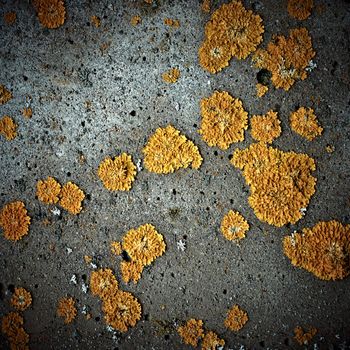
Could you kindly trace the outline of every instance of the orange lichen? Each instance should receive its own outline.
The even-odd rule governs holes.
[[[117,256],[121,255],[122,251],[122,246],[120,242],[114,241],[112,243],[111,241],[110,247],[111,245],[111,250],[112,254],[116,255]]]
[[[82,208],[81,203],[84,200],[85,196],[84,192],[75,184],[71,182],[67,182],[63,187],[61,191],[61,194],[60,205],[69,212],[73,214],[77,214],[81,212]]]
[[[40,22],[43,26],[50,29],[54,29],[59,27],[63,25],[65,21],[66,13],[65,5],[63,0],[34,0],[34,6],[37,11],[37,15]]]
[[[10,302],[13,307],[20,311],[24,311],[25,310],[31,305],[32,301],[31,293],[29,292],[25,289],[21,287],[17,288],[15,288],[14,292],[11,298]]]
[[[287,9],[290,16],[295,18],[299,20],[304,20],[308,18],[311,14],[311,11],[313,7],[313,0],[288,0],[288,2]]]
[[[308,331],[306,332],[305,333],[301,326],[297,326],[294,330],[294,338],[298,343],[300,345],[308,345],[309,343],[316,334],[317,333],[317,329],[314,327],[309,327]]]
[[[30,218],[27,214],[27,211],[23,202],[19,201],[15,201],[7,204],[1,209],[0,214],[0,225],[4,231],[4,236],[6,239],[15,241],[20,240],[24,236],[28,234],[30,222]]]
[[[325,147],[327,153],[333,153],[335,151],[335,147],[332,145],[327,145],[326,148]]]
[[[101,22],[100,18],[95,15],[91,16],[90,20],[93,25],[97,28],[100,27],[101,23]]]
[[[177,330],[182,339],[185,343],[186,344],[193,345],[191,346],[195,347],[198,345],[198,341],[202,338],[203,338],[204,333],[203,328],[203,322],[202,320],[190,319],[183,326],[179,326]]]
[[[243,327],[246,323],[248,320],[248,314],[237,305],[234,305],[228,312],[227,316],[224,322],[225,327],[231,330],[236,332],[243,328]]]
[[[249,230],[249,225],[248,223],[242,215],[237,212],[230,210],[224,217],[221,224],[221,231],[227,240],[239,240],[244,238],[245,237],[245,233]]]
[[[115,294],[118,290],[118,282],[111,269],[100,269],[95,271],[91,272],[90,279],[90,289],[93,295],[97,295],[103,300]]]
[[[212,331],[208,331],[204,336],[201,347],[202,350],[217,350],[220,346],[221,348],[225,345],[225,341],[222,339],[220,339],[216,333]]]
[[[92,261],[92,257],[88,255],[84,255],[84,260],[86,264],[90,264]]]
[[[350,224],[344,225],[336,220],[326,222],[320,222],[311,228],[304,228],[301,233],[294,233],[290,236],[285,237],[283,241],[284,254],[289,258],[294,266],[303,268],[312,273],[317,277],[324,280],[334,280],[346,278],[350,273],[349,256],[350,258]]]
[[[256,88],[257,96],[259,97],[263,97],[267,92],[269,88],[268,87],[268,86],[258,83],[256,84]]]
[[[54,204],[58,202],[61,190],[61,186],[54,178],[49,176],[46,180],[39,180],[37,183],[37,190],[36,194],[39,200],[47,204]]]
[[[106,323],[115,329],[121,332],[126,332],[128,329],[128,327],[134,327],[141,317],[141,306],[137,299],[130,293],[119,290],[119,291],[112,296],[103,300],[103,304],[102,309],[105,314],[105,319]]]
[[[203,0],[201,7],[202,11],[206,13],[209,13],[211,8],[211,0]]]
[[[282,130],[280,125],[281,123],[278,117],[278,113],[271,110],[264,115],[255,115],[250,119],[251,127],[251,135],[256,141],[260,141],[266,143],[272,143],[273,140],[280,136]]]
[[[307,76],[307,71],[312,59],[315,55],[312,45],[312,41],[308,31],[306,28],[291,29],[288,39],[281,35],[275,35],[272,40],[268,45],[266,50],[262,49],[257,50],[253,57],[253,61],[256,67],[266,69],[272,73],[271,80],[276,88],[283,88],[287,92],[297,79],[304,80]]]
[[[136,26],[141,23],[142,20],[141,17],[142,16],[136,15],[132,17],[130,21],[130,22],[132,26]]]
[[[136,284],[139,280],[141,277],[142,272],[144,268],[144,265],[138,261],[122,261],[120,265],[121,270],[122,278],[125,283],[132,281]]]
[[[71,297],[64,297],[59,300],[59,303],[57,309],[57,315],[60,317],[64,318],[64,323],[67,324],[71,323],[75,318],[77,314],[77,310],[75,306],[75,300]]]
[[[180,24],[179,20],[175,19],[167,18],[164,19],[164,24],[168,26],[177,28],[181,25]]]
[[[135,180],[136,171],[136,167],[132,161],[131,156],[125,153],[120,154],[122,155],[116,157],[113,159],[109,157],[105,158],[100,164],[98,168],[98,175],[101,180],[106,188],[111,191],[128,191],[131,189],[133,181]]]
[[[290,118],[290,124],[293,131],[306,138],[307,140],[312,141],[316,137],[322,134],[323,129],[318,123],[318,121],[313,109],[311,108],[300,107],[297,111],[291,113]]]
[[[264,30],[261,17],[255,14],[250,10],[246,10],[240,1],[231,1],[230,3],[224,4],[212,14],[212,16],[205,29],[205,38],[199,50],[199,61],[201,66],[208,71],[212,73],[216,73],[226,66],[231,58],[233,56],[239,59],[245,59],[250,53],[254,52],[262,40],[262,34]]]
[[[302,209],[307,207],[311,197],[315,191],[316,179],[310,173],[315,170],[315,163],[313,159],[305,154],[300,154],[293,152],[285,152],[262,143],[252,144],[252,145],[244,150],[235,150],[231,163],[236,167],[242,169],[247,184],[251,186],[251,192],[248,200],[256,215],[259,219],[273,225],[280,227],[288,223],[295,223],[302,218],[303,214]]]
[[[17,17],[16,13],[12,11],[13,12],[8,12],[4,14],[4,20],[7,25],[11,25],[15,23]]]
[[[24,324],[23,318],[19,313],[15,312],[10,312],[2,318],[2,331],[8,338],[10,345],[10,349],[16,349],[29,350],[28,344],[29,340],[29,336],[26,332],[23,327],[23,322]]]
[[[4,85],[0,85],[0,105],[7,103],[8,101],[12,99],[12,93],[6,89]]]
[[[167,83],[176,83],[180,76],[180,70],[177,68],[173,68],[168,71],[163,73],[162,76],[163,81]]]
[[[248,114],[244,109],[241,100],[234,98],[227,92],[223,91],[223,92],[216,91],[208,98],[201,99],[201,128],[199,132],[202,136],[203,140],[210,146],[216,146],[225,150],[233,143],[239,142],[244,140],[244,130],[246,130],[248,126]]]
[[[29,107],[24,108],[22,111],[21,110],[23,116],[28,119],[30,119],[32,116],[32,109]]]
[[[0,134],[1,134],[8,140],[13,140],[17,135],[17,131],[16,133],[17,127],[17,126],[13,119],[12,118],[8,116],[4,116],[4,117],[0,119]]]
[[[203,160],[197,147],[193,142],[188,140],[185,136],[180,134],[180,131],[170,125],[164,128],[158,128],[155,132],[149,139],[142,151],[145,156],[144,161],[144,165],[149,171],[161,174],[171,173],[181,168],[186,168],[191,165],[195,169],[199,168]]]

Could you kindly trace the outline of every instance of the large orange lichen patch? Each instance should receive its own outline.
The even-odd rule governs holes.
[[[206,333],[203,338],[201,348],[203,350],[216,350],[220,348],[223,348],[225,344],[225,342],[222,338],[221,340],[216,333],[212,331],[210,331]]]
[[[312,63],[312,59],[315,55],[312,45],[312,41],[308,31],[305,27],[291,30],[288,38],[281,35],[275,35],[272,41],[268,44],[267,49],[260,49],[253,55],[253,61],[256,67],[266,69],[272,73],[271,80],[276,87],[288,91],[293,84],[298,80],[303,80],[307,78],[307,69]]]
[[[282,130],[280,125],[281,123],[278,118],[278,113],[271,110],[264,115],[255,115],[250,119],[251,127],[251,134],[253,139],[266,143],[272,143],[273,140],[280,136]]]
[[[113,159],[109,157],[103,160],[100,164],[98,170],[98,175],[101,180],[106,188],[111,191],[127,191],[131,189],[136,173],[136,167],[132,161],[131,156],[123,152],[120,156],[118,156]]]
[[[261,43],[264,30],[261,17],[255,14],[250,10],[246,10],[240,1],[233,1],[227,4],[224,4],[212,14],[212,16],[205,29],[205,38],[199,50],[199,62],[202,67],[211,73],[215,73],[226,67],[233,56],[239,59],[245,59],[248,55],[256,50],[257,46]]]
[[[287,7],[289,15],[299,20],[304,20],[308,18],[311,14],[311,11],[313,7],[313,0],[288,0],[288,4]]]
[[[90,278],[90,288],[93,295],[98,295],[101,299],[105,299],[116,293],[118,289],[118,282],[111,269],[101,269],[92,272]]]
[[[313,159],[305,154],[300,154],[293,152],[285,152],[262,143],[252,145],[244,150],[237,149],[234,153],[231,162],[234,166],[242,169],[246,182],[250,187],[251,192],[249,198],[249,203],[258,218],[263,221],[276,226],[280,227],[288,223],[295,223],[302,218],[303,212],[315,191],[316,179],[310,173],[315,170],[315,163]]]
[[[182,326],[178,327],[178,332],[185,344],[187,344],[191,345],[194,347],[198,346],[198,342],[204,335],[203,324],[203,320],[190,319]]]
[[[29,336],[26,332],[23,327],[24,322],[23,318],[19,313],[15,312],[10,312],[2,318],[2,331],[8,338],[10,345],[10,349],[22,349],[26,350],[30,348],[28,346],[29,340]]]
[[[308,331],[307,332],[302,329],[302,327],[298,326],[294,329],[294,338],[300,346],[301,345],[308,345],[309,343],[316,334],[317,333],[317,329],[313,327],[309,327]]]
[[[234,305],[228,312],[227,316],[224,322],[225,327],[231,330],[236,332],[243,328],[243,327],[246,323],[248,320],[248,314],[237,305]]]
[[[290,236],[285,237],[283,241],[284,251],[285,255],[289,258],[294,266],[303,268],[312,273],[317,277],[324,280],[336,280],[346,278],[350,273],[350,266],[349,262],[350,256],[350,224],[344,225],[336,220],[326,222],[320,222],[311,228],[304,228],[301,233],[295,233]]]
[[[316,137],[322,134],[323,128],[319,124],[316,116],[313,109],[311,108],[300,107],[297,111],[291,113],[290,118],[290,124],[293,131],[306,138],[307,140],[312,141]]]
[[[75,300],[71,297],[65,297],[60,299],[58,304],[57,311],[57,315],[60,317],[64,318],[64,323],[68,324],[72,322],[75,318],[77,314],[77,310],[75,306]]]
[[[15,289],[10,302],[12,306],[16,309],[20,311],[24,311],[25,310],[30,306],[32,302],[32,298],[30,292],[29,292],[25,289],[21,287],[19,288],[15,288]]]
[[[0,119],[0,134],[1,134],[8,140],[13,140],[17,135],[17,131],[16,133],[17,127],[17,126],[13,119],[12,118],[8,116],[4,116],[4,117]]]
[[[224,217],[221,224],[221,231],[225,238],[231,241],[234,240],[239,240],[244,238],[245,234],[248,230],[249,229],[249,225],[242,215],[237,212],[230,210]]]
[[[204,141],[210,146],[216,146],[222,149],[226,149],[233,143],[239,142],[244,140],[244,130],[246,130],[248,126],[248,114],[244,109],[242,103],[239,99],[233,97],[227,92],[223,91],[223,92],[216,91],[208,98],[201,99],[201,127],[199,131]]]
[[[30,222],[30,218],[27,214],[27,211],[23,202],[19,201],[15,201],[7,204],[1,209],[0,214],[0,225],[4,231],[4,236],[6,239],[15,241],[20,240],[24,236],[28,234]]]
[[[69,212],[73,214],[77,214],[81,212],[82,208],[81,204],[85,197],[85,195],[83,191],[75,184],[71,182],[67,182],[63,187],[60,194],[61,198],[59,204],[65,209]]]
[[[194,143],[186,138],[186,136],[180,134],[180,131],[170,125],[164,128],[158,128],[155,132],[149,139],[142,151],[145,156],[144,161],[145,166],[149,171],[161,174],[171,173],[181,168],[186,168],[190,166],[195,169],[199,168],[203,160],[197,147]]]
[[[180,70],[177,68],[173,68],[168,71],[162,74],[162,78],[164,82],[169,83],[176,83],[180,76]]]
[[[34,6],[37,11],[37,15],[40,22],[44,27],[51,29],[57,28],[63,25],[65,21],[66,13],[65,5],[63,0],[34,0]]]
[[[7,103],[12,97],[12,93],[5,88],[5,86],[1,85],[0,86],[0,105]]]
[[[61,186],[54,178],[49,176],[47,179],[43,180],[39,180],[37,183],[37,190],[36,194],[39,200],[45,203],[49,204],[53,204],[58,203],[61,190]]]

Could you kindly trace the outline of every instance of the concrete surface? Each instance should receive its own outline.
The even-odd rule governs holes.
[[[14,244],[0,237],[0,316],[9,311],[10,290],[15,286],[24,286],[33,293],[33,307],[24,313],[25,327],[30,336],[30,348],[36,349],[191,349],[183,344],[173,326],[191,318],[203,319],[207,328],[213,330],[226,340],[226,349],[275,349],[300,348],[293,339],[293,327],[311,325],[319,329],[310,349],[350,349],[350,278],[336,282],[322,282],[306,271],[294,268],[282,253],[282,236],[322,220],[337,219],[345,223],[350,223],[349,200],[350,145],[349,141],[350,77],[350,7],[348,1],[314,1],[324,10],[302,22],[289,18],[285,1],[244,1],[248,8],[254,7],[263,18],[265,26],[264,47],[275,32],[287,34],[290,27],[307,26],[313,38],[317,67],[304,82],[299,82],[288,92],[273,89],[262,99],[256,98],[255,87],[257,70],[251,67],[250,60],[232,60],[230,66],[217,75],[209,75],[198,66],[197,53],[209,15],[201,13],[199,1],[158,1],[152,8],[139,1],[66,1],[67,19],[65,25],[55,31],[42,28],[29,1],[0,1],[0,82],[12,90],[14,98],[0,109],[0,115],[12,115],[19,125],[19,136],[11,142],[0,139],[0,206],[12,200],[24,200],[32,220],[29,236]],[[224,89],[242,100],[250,115],[263,113],[272,107],[280,112],[284,133],[274,144],[285,150],[305,151],[317,161],[317,188],[304,218],[295,225],[278,229],[258,221],[247,202],[249,190],[240,171],[229,164],[229,157],[235,148],[249,145],[252,141],[248,132],[244,142],[224,151],[208,147],[197,133],[200,122],[199,101],[216,89]],[[136,327],[114,339],[106,329],[99,299],[81,291],[81,281],[88,280],[91,269],[83,260],[84,255],[92,255],[99,266],[114,268],[120,282],[119,259],[110,256],[109,241],[120,239],[125,232],[146,222],[152,223],[166,237],[167,249],[166,254],[145,270],[139,284],[120,285],[135,294],[142,304],[143,314]],[[114,156],[123,151],[130,153],[135,161],[142,158],[141,150],[150,134],[158,127],[172,123],[199,146],[204,161],[200,170],[181,170],[172,175],[161,176],[142,170],[138,174],[132,190],[126,193],[111,193],[103,187],[96,174],[99,162],[108,155]],[[52,214],[53,207],[40,203],[35,197],[36,181],[49,175],[54,176],[62,183],[69,180],[76,182],[88,195],[81,215],[73,216],[63,211],[59,217]],[[324,135],[313,142],[304,141],[288,127],[288,114],[299,105],[313,106],[324,129]],[[240,210],[252,225],[247,237],[239,246],[225,240],[219,232],[220,220],[229,209]],[[223,323],[226,312],[236,302],[249,313],[249,322],[238,334],[225,330]],[[66,326],[56,315],[57,299],[68,294],[78,299],[78,316],[73,324]],[[169,85],[161,81],[161,73],[175,66],[181,69],[181,77],[177,83]],[[32,97],[33,116],[29,121],[23,118],[19,110],[24,107],[26,94]],[[12,10],[17,12],[17,22],[12,26],[4,25],[2,14]],[[180,19],[181,27],[177,29],[163,25],[164,17]],[[87,321],[81,312],[84,305],[90,306],[93,318]],[[136,27],[130,25],[131,16],[141,14],[142,24]],[[92,14],[101,17],[101,28],[89,24]],[[187,243],[186,252],[178,251],[176,243],[180,238]],[[325,151],[326,145],[334,145],[335,152],[330,154]],[[1,348],[7,348],[6,339],[0,336]],[[73,274],[77,275],[77,286],[69,281]],[[110,47],[102,52],[99,47],[106,43]],[[214,0],[215,9],[223,2]],[[86,159],[85,163],[79,162],[82,154]]]

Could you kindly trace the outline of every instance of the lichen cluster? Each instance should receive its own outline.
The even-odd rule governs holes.
[[[296,340],[299,345],[308,345],[309,343],[316,334],[317,333],[317,329],[314,327],[309,327],[308,331],[307,332],[302,329],[302,327],[298,326],[294,329],[294,339]]]
[[[4,231],[4,237],[9,240],[16,241],[21,239],[28,234],[31,218],[27,215],[27,211],[23,202],[19,201],[15,201],[7,204],[1,209],[0,214],[0,226]]]
[[[260,220],[275,226],[280,227],[289,223],[293,224],[302,218],[303,214],[302,209],[307,207],[311,197],[315,193],[316,178],[311,175],[311,172],[315,170],[315,163],[313,159],[307,155],[293,152],[285,152],[276,148],[270,147],[263,143],[256,143],[243,150],[236,149],[230,162],[235,166],[243,170],[243,174],[247,183],[250,187],[251,192],[248,200],[256,215]]]
[[[258,97],[263,97],[267,92],[269,88],[267,88],[269,87],[260,83],[257,83],[256,86],[256,92]]]
[[[199,340],[204,337],[203,320],[189,319],[185,324],[177,328],[178,333],[181,337],[185,344],[192,345],[193,347],[197,347],[198,343]]]
[[[160,174],[166,174],[171,173],[181,168],[186,168],[190,166],[194,169],[198,169],[202,162],[202,158],[197,147],[193,142],[189,140],[176,129],[173,126],[169,125],[164,128],[158,128],[155,132],[149,139],[142,151],[145,156],[144,163],[146,169],[152,172]]]
[[[246,324],[248,320],[248,316],[246,312],[242,309],[241,309],[239,305],[234,305],[228,312],[227,316],[224,322],[225,327],[233,331],[238,332]]]
[[[180,27],[180,23],[179,20],[175,19],[167,18],[164,19],[164,24],[171,27],[178,28]]]
[[[136,15],[132,17],[130,21],[130,22],[132,26],[136,26],[141,23],[142,20],[141,17],[142,16]]]
[[[201,348],[203,350],[216,350],[220,348],[223,348],[225,344],[225,342],[222,338],[221,340],[216,333],[212,331],[208,331],[204,336],[202,341]]]
[[[131,156],[125,153],[120,154],[122,155],[116,157],[113,159],[109,157],[105,158],[100,164],[98,168],[98,175],[103,184],[108,190],[113,191],[128,191],[130,190],[135,179],[136,171],[136,167],[132,160]]]
[[[228,240],[233,241],[231,240],[237,241],[242,239],[245,237],[245,233],[249,230],[249,224],[241,214],[235,211],[230,210],[224,217],[221,224],[221,231],[225,238]]]
[[[253,56],[253,61],[256,67],[266,69],[272,73],[271,80],[276,88],[282,88],[287,91],[298,80],[303,80],[307,78],[307,69],[312,59],[315,55],[312,45],[312,41],[308,31],[306,28],[299,28],[290,30],[289,37],[285,37],[281,35],[275,35],[270,43],[268,44],[267,49],[258,49]]]
[[[8,90],[4,87],[6,86],[0,84],[0,105],[2,105],[6,103],[10,100],[12,99],[12,93]]]
[[[8,12],[4,14],[4,20],[7,25],[13,25],[15,23],[17,16],[15,12],[11,11],[12,12]]]
[[[211,0],[203,0],[201,7],[201,10],[206,13],[209,13],[211,9]]]
[[[63,25],[65,21],[66,16],[66,12],[65,5],[63,0],[33,0],[32,2],[37,12],[38,19],[43,26],[50,29],[54,29],[59,27]]]
[[[19,311],[23,311],[25,310],[31,305],[32,301],[31,293],[24,288],[20,287],[15,288],[15,289],[10,301],[10,303],[13,307]]]
[[[199,50],[199,62],[202,67],[211,73],[216,73],[228,65],[231,58],[235,57],[239,59],[245,59],[248,55],[256,50],[258,45],[261,43],[264,30],[261,17],[250,10],[245,9],[240,1],[231,1],[230,3],[224,4],[212,14],[210,21],[206,24],[205,31],[205,38]]]
[[[27,107],[25,108],[21,111],[24,118],[29,119],[31,118],[33,113],[31,108],[29,107]]]
[[[314,5],[312,0],[288,0],[287,8],[289,15],[299,20],[304,20],[308,18],[311,14],[312,9]]]
[[[281,135],[282,130],[280,125],[281,123],[278,117],[278,113],[271,110],[264,115],[255,115],[251,118],[250,122],[251,126],[251,134],[254,140],[259,141],[266,143],[272,143],[274,139],[275,139]]]
[[[290,118],[290,124],[293,131],[304,137],[309,141],[311,141],[318,136],[322,134],[323,128],[319,124],[316,116],[313,109],[311,108],[299,107],[295,112],[291,113]]]
[[[350,266],[349,262],[350,256],[350,225],[344,225],[336,220],[327,222],[321,221],[311,228],[304,228],[301,233],[295,233],[290,236],[285,237],[283,241],[283,247],[285,255],[289,258],[294,266],[303,268],[312,273],[317,277],[323,280],[336,280],[346,278],[350,273]]]
[[[71,297],[64,297],[59,300],[59,301],[57,309],[57,314],[58,316],[63,318],[64,319],[64,323],[67,324],[72,323],[75,318],[77,314],[77,310],[75,306],[75,300]]]
[[[61,186],[57,180],[52,177],[48,176],[47,179],[43,180],[39,180],[37,183],[37,190],[36,194],[39,200],[47,204],[54,204],[58,202],[60,197],[61,190]]]
[[[177,68],[173,68],[163,73],[162,76],[163,81],[167,83],[176,83],[178,80],[180,76],[180,70]]]
[[[94,15],[90,17],[90,20],[92,24],[93,24],[95,28],[99,28],[101,24],[101,20],[98,16]]]
[[[201,127],[199,131],[204,141],[210,146],[216,146],[224,150],[228,148],[233,143],[239,142],[244,140],[244,132],[248,126],[248,114],[243,107],[242,101],[237,98],[232,97],[228,92],[224,91],[220,92],[216,90],[210,97],[201,99]]]
[[[2,333],[6,335],[10,344],[10,348],[13,349],[30,350],[28,345],[29,341],[29,336],[26,332],[23,326],[24,322],[23,317],[19,313],[15,312],[10,312],[2,318]]]
[[[4,116],[4,117],[0,119],[0,134],[1,134],[8,140],[13,140],[17,135],[17,125],[12,118],[8,116]]]
[[[122,246],[120,242],[114,241],[110,244],[112,254],[117,255],[115,256],[119,256],[122,252]]]

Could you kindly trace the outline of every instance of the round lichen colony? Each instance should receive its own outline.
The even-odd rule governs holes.
[[[67,324],[71,323],[75,318],[77,314],[77,310],[75,306],[75,300],[71,297],[64,297],[59,300],[59,303],[57,309],[57,314],[58,316],[63,318],[64,319],[64,323]]]
[[[76,215],[77,214],[81,212],[82,208],[81,204],[85,197],[85,195],[83,191],[75,184],[71,182],[67,182],[63,187],[60,194],[61,198],[59,204],[65,209],[72,214]]]
[[[318,136],[322,134],[323,128],[319,124],[316,116],[313,109],[311,108],[299,107],[295,112],[291,113],[290,118],[290,125],[293,131],[294,131],[309,141],[311,141]]]
[[[17,135],[17,125],[12,118],[8,116],[4,116],[4,117],[0,119],[0,134],[1,134],[9,141],[14,139]]]
[[[40,22],[43,26],[50,29],[54,29],[59,27],[63,25],[65,21],[66,12],[65,5],[63,0],[34,0],[33,3],[34,6],[37,11],[37,15]]]
[[[20,311],[24,311],[25,310],[30,306],[32,302],[32,298],[30,292],[29,292],[25,289],[21,287],[19,288],[15,288],[15,289],[10,302],[13,307]]]
[[[183,325],[179,327],[178,328],[178,333],[181,337],[185,344],[191,345],[194,347],[198,346],[198,342],[204,335],[203,324],[203,320],[190,319]]]
[[[314,4],[313,5],[313,0],[288,0],[288,4],[287,7],[289,15],[299,20],[304,20],[308,18],[311,14],[312,9]]]
[[[248,316],[246,312],[237,305],[234,305],[228,312],[227,316],[224,322],[225,327],[231,330],[236,332],[243,328],[244,325],[246,324],[248,320]]]
[[[59,197],[61,190],[61,186],[54,178],[49,176],[46,180],[39,180],[37,184],[37,193],[36,193],[39,200],[45,203],[50,204],[54,204],[58,202],[59,201]]]
[[[224,217],[221,224],[221,231],[223,235],[224,235],[226,239],[231,241],[233,240],[237,241],[244,238],[245,234],[248,230],[249,229],[249,225],[242,215],[237,212],[230,210]]]
[[[271,110],[264,115],[255,115],[250,119],[251,127],[251,134],[254,140],[259,141],[266,143],[272,143],[274,139],[278,138],[280,135],[282,130],[280,125],[281,123],[278,117],[278,113]]]

